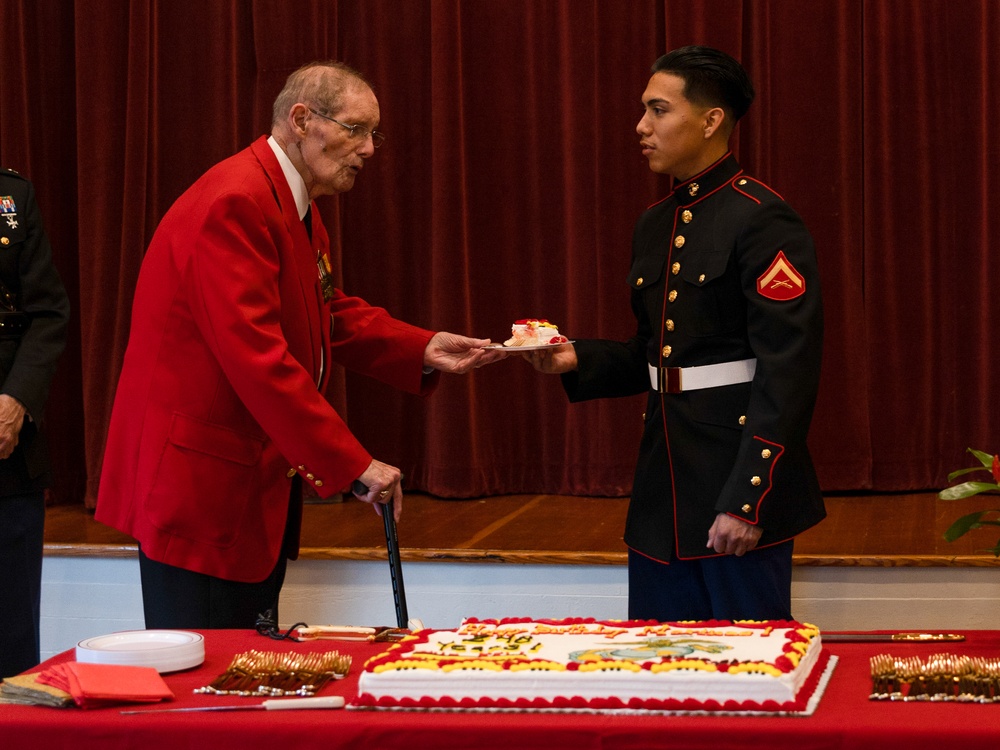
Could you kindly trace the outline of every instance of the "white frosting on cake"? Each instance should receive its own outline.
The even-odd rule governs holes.
[[[485,706],[526,699],[538,707],[539,700],[562,708],[588,708],[654,707],[693,710],[734,702],[749,710],[794,710],[794,705],[821,652],[819,632],[814,626],[793,622],[629,623],[587,620],[537,621],[514,620],[466,621],[456,630],[421,631],[368,662],[360,678],[360,694],[371,705],[406,705],[432,707],[438,702],[475,701]]]
[[[565,342],[565,338],[561,337],[557,326],[544,319],[526,319],[517,321],[512,325],[510,338],[504,342],[504,346],[509,347],[542,345],[551,343],[554,338],[561,338],[561,343]]]

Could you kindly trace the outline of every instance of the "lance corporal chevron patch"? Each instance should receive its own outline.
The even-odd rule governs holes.
[[[765,273],[758,278],[757,283],[759,293],[766,298],[777,301],[786,301],[791,300],[803,294],[806,288],[805,279],[794,267],[782,251],[779,251],[774,260]]]

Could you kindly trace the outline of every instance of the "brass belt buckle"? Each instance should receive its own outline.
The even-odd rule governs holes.
[[[675,367],[659,367],[658,380],[658,389],[661,394],[673,394],[682,392],[682,369]]]

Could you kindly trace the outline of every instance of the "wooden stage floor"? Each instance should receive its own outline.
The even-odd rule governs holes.
[[[541,495],[517,495],[458,500],[407,493],[398,534],[403,561],[439,561],[616,565],[626,563],[626,551],[621,538],[628,499]],[[953,543],[945,542],[941,534],[957,517],[978,510],[1000,508],[1000,496],[979,496],[955,502],[939,501],[934,493],[882,495],[827,496],[828,519],[796,539],[794,562],[798,565],[891,567],[900,566],[1000,566],[1000,561],[989,552],[1000,534],[997,526],[975,531]],[[350,497],[343,502],[309,504],[305,507],[301,557],[309,559],[386,559],[383,523],[369,506]],[[134,540],[95,521],[91,513],[81,505],[49,507],[46,522],[46,554],[62,556],[131,556],[136,553]]]

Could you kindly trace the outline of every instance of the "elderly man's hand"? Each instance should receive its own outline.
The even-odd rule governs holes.
[[[25,407],[16,399],[6,394],[0,394],[0,459],[5,459],[9,457],[19,442],[19,435],[26,412]]]
[[[363,474],[358,477],[358,482],[368,490],[365,494],[358,494],[356,490],[357,482],[352,487],[352,491],[358,499],[372,504],[377,514],[381,516],[384,511],[383,506],[393,500],[393,512],[396,522],[401,518],[403,494],[402,489],[402,474],[398,468],[373,459]]]
[[[438,332],[431,338],[424,352],[424,365],[444,372],[460,374],[504,358],[508,354],[500,349],[483,349],[492,342],[488,339],[478,339],[445,332]]]
[[[713,549],[719,553],[740,556],[754,549],[762,533],[762,529],[725,513],[719,513],[709,531],[707,547]]]

